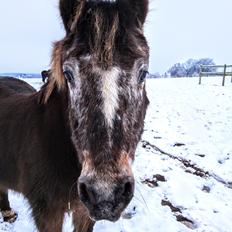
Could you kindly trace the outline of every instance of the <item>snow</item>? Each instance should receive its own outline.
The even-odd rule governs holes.
[[[147,114],[144,134],[141,142],[138,147],[135,162],[133,167],[136,178],[136,184],[135,197],[120,220],[114,223],[104,221],[96,223],[93,232],[186,232],[190,231],[203,232],[232,232],[232,146],[231,142],[232,136],[232,84],[228,77],[225,88],[221,86],[221,77],[209,78],[203,78],[202,85],[198,85],[198,78],[168,79],[148,79],[147,84],[147,90],[150,101],[150,105]],[[0,231],[28,232],[36,231],[27,202],[21,195],[10,192],[10,199],[12,206],[19,214],[17,221],[13,224],[4,223],[0,217]],[[71,218],[66,216],[63,231],[67,232],[71,231]],[[32,79],[26,80],[38,89],[41,85],[40,80]]]

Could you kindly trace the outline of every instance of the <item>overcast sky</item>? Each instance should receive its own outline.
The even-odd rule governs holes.
[[[232,64],[232,4],[232,0],[151,0],[150,11],[145,27],[145,31],[151,49],[150,72],[165,72],[172,65],[177,62],[181,62],[191,58],[201,58],[208,57],[213,58],[219,64]],[[58,0],[42,0],[38,1],[26,0],[9,0],[0,2],[0,72],[38,72],[49,67],[50,57],[52,46],[52,42],[61,39],[64,33],[58,10]]]

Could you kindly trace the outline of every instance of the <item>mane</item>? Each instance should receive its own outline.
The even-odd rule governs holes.
[[[62,57],[63,41],[59,41],[54,44],[53,55],[52,53],[51,70],[48,78],[48,82],[45,84],[41,90],[42,92],[42,101],[45,105],[47,103],[52,93],[56,86],[59,90],[62,90],[63,89],[65,85],[65,81],[62,69]]]
[[[116,8],[114,3],[105,2],[89,1],[81,1],[76,10],[75,16],[73,21],[71,25],[71,32],[79,34],[83,33],[82,28],[84,24],[86,34],[85,39],[88,40],[88,44],[90,51],[90,53],[94,55],[98,63],[102,68],[106,69],[113,64],[113,55],[115,48],[115,44],[116,34],[118,33],[119,25],[119,14]]]

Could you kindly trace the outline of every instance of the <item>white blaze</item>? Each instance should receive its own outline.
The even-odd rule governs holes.
[[[103,107],[103,113],[105,116],[106,121],[110,127],[113,127],[113,122],[116,112],[116,111],[118,108],[118,83],[119,72],[118,68],[115,67],[110,70],[106,71],[101,71],[102,83],[102,87]]]

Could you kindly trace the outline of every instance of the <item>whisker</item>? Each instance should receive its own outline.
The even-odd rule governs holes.
[[[134,195],[135,200],[142,204],[144,203],[138,196]]]
[[[143,201],[143,202],[145,205],[148,211],[149,212],[150,212],[149,208],[145,200],[145,198],[144,198],[142,193],[138,187],[135,189],[139,191],[138,192],[140,195]],[[136,183],[139,183],[140,184],[137,180]]]
[[[72,185],[70,188],[68,196],[68,209],[70,212],[71,208],[71,195],[73,188],[77,183],[78,180],[76,180]]]

